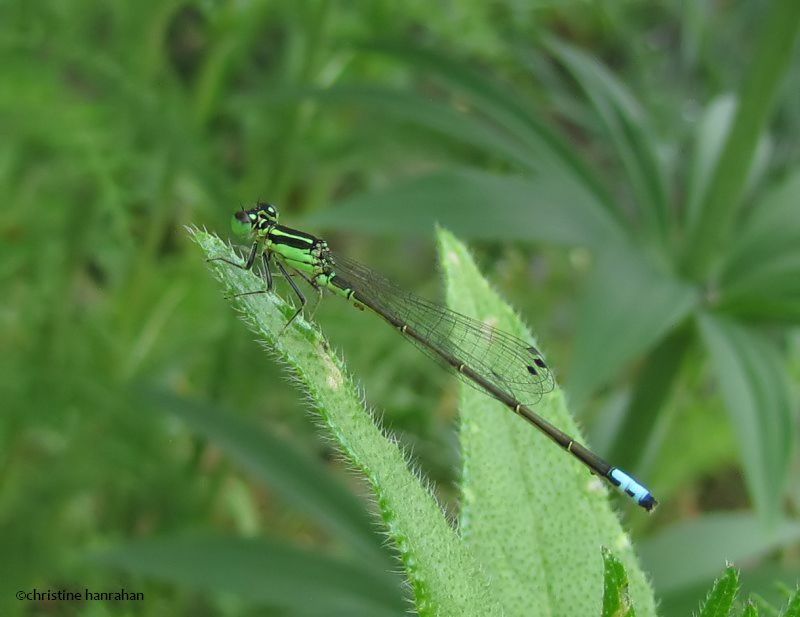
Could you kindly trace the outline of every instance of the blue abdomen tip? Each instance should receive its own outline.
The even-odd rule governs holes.
[[[648,511],[654,510],[658,503],[649,490],[632,477],[623,471],[617,468],[612,468],[608,475],[609,479],[624,492],[632,498],[639,505]]]

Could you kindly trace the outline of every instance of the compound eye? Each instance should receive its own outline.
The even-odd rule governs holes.
[[[235,234],[241,236],[247,235],[251,229],[251,223],[253,215],[245,211],[237,211],[231,219],[231,227]]]

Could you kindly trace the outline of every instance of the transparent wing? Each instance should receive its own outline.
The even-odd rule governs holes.
[[[325,256],[332,264],[338,279],[345,279],[358,294],[368,298],[383,311],[398,318],[431,342],[433,346],[456,358],[479,373],[499,389],[523,404],[534,404],[554,388],[554,379],[540,352],[529,343],[482,322],[453,311],[439,304],[424,299],[402,289],[384,277],[359,263],[335,254],[329,254]],[[452,367],[424,346],[409,338],[424,352],[452,371]],[[482,389],[464,375],[454,371],[466,384]]]

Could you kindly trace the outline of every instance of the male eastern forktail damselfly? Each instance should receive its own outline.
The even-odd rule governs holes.
[[[260,254],[267,289],[250,293],[270,292],[273,288],[272,263],[276,266],[300,300],[299,307],[286,326],[303,310],[307,300],[291,275],[301,276],[320,294],[325,289],[362,307],[371,309],[422,350],[458,375],[462,380],[495,398],[538,429],[590,469],[629,496],[645,510],[651,511],[658,503],[649,490],[624,471],[612,466],[529,408],[554,388],[554,380],[540,352],[531,344],[491,326],[409,293],[361,264],[331,253],[326,242],[309,234],[278,224],[278,210],[271,204],[259,203],[255,208],[236,212],[232,220],[232,228],[237,235],[250,237],[252,246],[244,265],[221,257],[215,258],[247,271],[253,268]]]

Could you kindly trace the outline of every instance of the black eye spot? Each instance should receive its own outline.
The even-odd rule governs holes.
[[[534,361],[535,365],[541,368],[546,368],[546,364],[544,362],[541,358],[536,358]]]
[[[534,366],[529,365],[527,366],[526,367],[528,372],[532,375],[537,376],[538,374],[537,370],[533,367]]]

